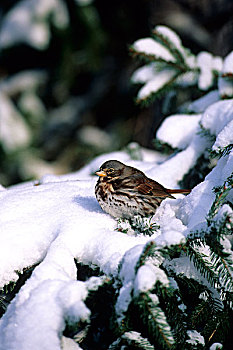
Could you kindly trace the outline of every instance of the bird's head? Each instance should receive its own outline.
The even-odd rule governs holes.
[[[127,166],[119,161],[115,160],[109,160],[102,164],[100,168],[96,173],[99,177],[107,180],[110,179],[114,179],[118,178],[123,175],[127,167]]]

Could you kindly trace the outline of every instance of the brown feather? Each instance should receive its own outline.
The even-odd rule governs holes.
[[[151,185],[144,183],[143,183],[139,185],[138,184],[137,189],[140,193],[147,194],[151,193],[152,195],[152,192],[151,192],[153,188]]]
[[[182,193],[180,194],[184,193],[182,194],[188,194],[192,191],[188,189],[166,189],[167,192],[171,194]]]

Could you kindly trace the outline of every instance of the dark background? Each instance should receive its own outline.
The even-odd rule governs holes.
[[[156,100],[152,105],[145,107],[136,105],[135,100],[138,88],[130,83],[130,78],[133,72],[139,65],[129,54],[129,47],[135,40],[148,36],[155,25],[164,24],[175,30],[182,39],[184,46],[190,48],[194,54],[204,50],[223,57],[232,50],[233,28],[233,0],[160,0],[95,0],[87,6],[80,6],[73,0],[63,0],[67,7],[69,16],[69,26],[65,29],[59,30],[50,24],[51,38],[49,46],[44,50],[38,50],[22,43],[0,51],[0,79],[6,79],[21,71],[32,69],[44,69],[47,74],[47,83],[41,86],[38,93],[46,109],[46,114],[42,122],[35,127],[25,118],[30,127],[33,139],[27,150],[32,158],[21,157],[24,150],[5,151],[0,142],[0,183],[5,186],[40,176],[40,172],[27,170],[30,166],[24,164],[34,157],[39,166],[48,166],[51,172],[58,174],[77,170],[96,155],[125,147],[129,142],[134,141],[145,147],[153,148],[153,141],[156,130],[165,116],[162,110],[163,99]],[[1,0],[1,22],[18,1],[12,0]],[[64,112],[55,113],[60,107],[72,104],[74,113]],[[11,98],[17,108],[18,95]],[[96,142],[91,142],[86,132],[91,133],[91,138]]]

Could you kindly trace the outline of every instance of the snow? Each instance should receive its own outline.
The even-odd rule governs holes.
[[[120,290],[116,305],[116,312],[118,316],[119,321],[123,318],[124,311],[125,313],[128,308],[129,304],[131,301],[131,293],[133,289],[135,276],[135,268],[137,263],[140,256],[143,251],[144,246],[142,244],[134,247],[127,252],[123,258],[119,275],[120,280],[123,284]]]
[[[190,143],[187,148],[177,153],[173,156],[164,161],[159,167],[155,167],[148,171],[148,175],[154,178],[159,182],[163,184],[165,187],[169,187],[174,188],[178,186],[177,183],[182,180],[185,174],[187,174],[190,169],[195,165],[197,160],[203,153],[206,148],[209,148],[210,144],[207,139],[198,134],[196,134],[190,139]],[[176,128],[173,132],[178,134],[178,138],[180,134],[180,130],[183,130],[181,125],[180,125],[178,133]],[[179,164],[179,166],[176,165]]]
[[[199,113],[204,111],[204,109],[212,103],[222,98],[229,98],[233,96],[233,90],[232,75],[233,69],[232,60],[233,52],[229,53],[224,60],[218,56],[213,56],[210,52],[203,51],[195,56],[190,51],[183,47],[181,40],[178,35],[169,28],[160,24],[153,31],[155,39],[149,38],[140,39],[134,43],[132,47],[136,52],[146,56],[154,56],[154,61],[138,69],[132,74],[132,83],[142,83],[146,85],[140,90],[138,96],[139,100],[149,97],[152,92],[156,92],[175,77],[175,81],[178,86],[183,87],[189,86],[197,84],[199,89],[205,91],[210,89],[213,85],[216,77],[218,80],[218,91],[209,93],[198,101],[196,101],[190,105],[189,110]],[[173,64],[175,61],[178,66],[181,60],[189,68],[183,72],[178,71]],[[171,78],[166,78],[169,66],[171,69]],[[163,44],[160,43],[162,37],[165,39]],[[161,61],[167,62],[163,65]],[[165,79],[163,85],[161,80]]]
[[[217,136],[216,140],[212,148],[212,149],[217,151],[219,148],[223,148],[230,144],[233,144],[233,120],[231,120],[221,131]]]
[[[0,186],[0,287],[18,279],[18,272],[30,266],[35,266],[31,276],[12,301],[0,322],[0,350],[33,349],[60,349],[62,344],[75,348],[75,344],[61,337],[67,323],[73,324],[82,320],[89,322],[91,312],[84,303],[89,291],[98,288],[108,276],[113,277],[120,288],[115,308],[119,323],[123,319],[133,295],[151,290],[157,280],[167,286],[171,283],[160,266],[161,262],[158,254],[158,265],[148,262],[138,268],[137,263],[148,243],[160,247],[183,243],[190,232],[206,227],[206,217],[215,198],[212,187],[221,186],[232,173],[233,165],[233,151],[218,160],[217,164],[201,183],[194,187],[189,196],[177,195],[177,199],[165,199],[157,210],[152,222],[161,226],[152,237],[141,234],[135,236],[116,231],[117,221],[102,211],[94,195],[94,188],[97,180],[93,173],[108,159],[116,159],[142,170],[150,177],[171,188],[178,188],[178,182],[193,166],[200,155],[213,144],[204,137],[198,134],[200,130],[199,122],[215,136],[217,145],[223,147],[225,138],[229,143],[232,139],[232,100],[218,101],[207,108],[202,115],[184,116],[171,116],[167,128],[171,141],[165,132],[166,120],[157,133],[163,139],[183,149],[170,158],[161,158],[158,153],[141,149],[142,160],[132,160],[127,150],[100,155],[76,173],[59,176],[49,174],[36,181],[16,185],[5,189]],[[205,281],[186,256],[166,263],[166,268],[199,279],[204,285]],[[77,281],[76,276],[77,271],[74,258],[85,264],[97,266],[104,273],[102,277],[90,278],[85,282]],[[221,218],[225,212],[232,214],[231,208],[225,205],[216,216],[216,220]],[[199,335],[190,331],[190,342],[202,341]],[[233,202],[233,189],[228,194],[227,200]],[[229,240],[223,242],[225,249],[229,251]],[[189,130],[189,137],[183,132]],[[173,136],[170,128],[172,124]],[[187,120],[191,121],[189,126]]]
[[[159,129],[156,136],[161,141],[170,145],[174,148],[185,149],[190,143],[190,141],[198,129],[200,118],[201,120],[201,114],[195,115],[183,115],[185,114],[179,115],[178,114],[167,117],[164,121],[162,125]]]
[[[210,131],[210,133],[217,136],[222,129],[233,119],[233,100],[232,99],[228,100],[218,101],[207,108],[203,115],[201,122],[204,128]]]
[[[225,58],[223,64],[223,68],[222,70],[223,74],[229,74],[227,73],[233,74],[233,51],[231,51]]]
[[[200,73],[198,81],[198,85],[199,89],[203,90],[207,90],[212,86],[214,77],[214,71],[217,72],[221,72],[223,66],[223,62],[222,59],[223,58],[211,56],[213,55],[208,52],[203,52],[205,51],[201,52],[197,55],[197,66],[200,70]]]
[[[154,286],[157,281],[161,282],[161,284],[166,285],[164,286],[169,287],[169,281],[164,271],[158,267],[148,263],[145,264],[138,269],[137,275],[135,279],[134,286],[134,295],[136,296],[140,294],[141,293],[150,291]]]
[[[210,350],[218,350],[223,349],[223,345],[220,343],[215,343],[211,345],[209,349]]]
[[[61,339],[61,346],[62,350],[82,350],[80,346],[73,340],[70,338],[64,337],[64,335]]]
[[[187,225],[189,230],[195,230],[195,227],[197,227],[202,223],[204,223],[207,214],[215,197],[213,190],[212,192],[213,187],[221,186],[228,176],[229,177],[231,175],[233,167],[233,153],[232,151],[228,157],[224,157],[219,160],[215,168],[206,176],[205,181],[196,186],[188,197],[185,197],[180,206],[176,215],[179,218]]]
[[[22,71],[11,76],[1,80],[0,83],[0,91],[4,92],[6,95],[11,96],[25,91],[29,91],[31,92],[36,90],[40,85],[45,83],[46,81],[46,74],[44,71],[40,70],[25,70],[27,71]]]
[[[162,35],[166,38],[168,38],[171,42],[184,57],[186,56],[186,54],[180,38],[176,33],[169,28],[165,26],[159,25],[155,27],[155,31]]]
[[[161,59],[167,61],[174,62],[175,60],[174,56],[169,52],[169,50],[159,43],[154,40],[150,38],[143,38],[145,39],[140,39],[135,42],[132,47],[136,52],[142,53],[147,55],[151,55],[155,56],[156,59]]]
[[[29,128],[24,120],[22,116],[18,111],[12,102],[7,96],[6,94],[0,91],[0,137],[2,145],[6,152],[15,150],[20,147],[26,147],[30,142],[31,138]]]
[[[218,80],[218,89],[221,97],[224,98],[232,98],[233,94],[233,87],[232,78],[225,77],[221,77],[221,75]]]
[[[152,79],[156,72],[156,63],[152,63],[145,66],[138,68],[133,74],[131,78],[131,81],[134,83],[143,83],[147,82]]]
[[[212,104],[220,100],[219,90],[213,90],[200,98],[189,104],[191,105],[188,106],[188,110],[191,112],[199,113],[204,112],[206,108],[210,106]]]
[[[188,331],[187,332],[187,333],[190,338],[189,340],[186,340],[186,342],[193,345],[197,345],[200,344],[204,346],[205,344],[204,337],[198,332],[194,330],[190,330]]]
[[[233,63],[232,65],[233,59],[233,51],[226,56],[223,63],[222,74],[219,78],[218,81],[218,88],[221,96],[225,98],[233,96],[233,84],[232,80],[233,70]]]
[[[0,32],[0,48],[7,48],[13,45],[24,42],[37,49],[44,49],[48,46],[50,38],[50,31],[48,23],[46,22],[46,18],[51,15],[51,19],[54,25],[58,28],[65,28],[68,23],[68,15],[67,10],[64,4],[61,0],[23,0],[14,6],[4,18]]]
[[[75,281],[76,277],[75,256],[85,263],[100,265],[104,273],[111,275],[116,274],[119,263],[127,250],[148,240],[144,237],[131,237],[115,231],[115,220],[103,213],[94,197],[94,187],[96,180],[80,180],[75,180],[45,183],[38,186],[21,186],[1,192],[1,217],[0,221],[1,233],[1,245],[0,249],[1,261],[0,273],[2,286],[10,281],[17,280],[18,276],[14,271],[21,271],[25,267],[41,262],[9,307],[0,324],[1,344],[0,349],[14,349],[16,342],[21,349],[27,349],[29,343],[33,341],[32,349],[51,349],[51,341],[54,349],[59,349],[59,336],[64,328],[64,319],[88,319],[89,312],[82,300],[86,297],[86,288],[84,283]],[[33,314],[33,319],[25,315]]]
[[[213,81],[212,62],[212,56],[210,53],[206,52],[200,52],[197,56],[197,66],[199,67],[200,71],[199,79],[198,81],[198,85],[201,90],[207,90],[211,86]]]
[[[176,71],[171,69],[162,70],[164,71],[159,72],[141,88],[138,93],[138,98],[140,99],[144,99],[151,95],[152,93],[156,93],[157,92],[165,86],[163,85],[165,85],[171,82],[171,81],[174,77],[176,75]]]

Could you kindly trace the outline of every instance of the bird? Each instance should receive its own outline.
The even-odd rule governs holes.
[[[101,208],[107,213],[116,218],[132,219],[136,215],[143,217],[153,216],[162,201],[167,198],[176,198],[171,195],[179,193],[188,194],[192,190],[184,189],[167,189],[154,180],[149,178],[141,171],[136,168],[126,165],[117,160],[108,160],[102,164],[99,170],[95,174],[99,176],[98,180],[95,187],[95,192],[96,198]]]

